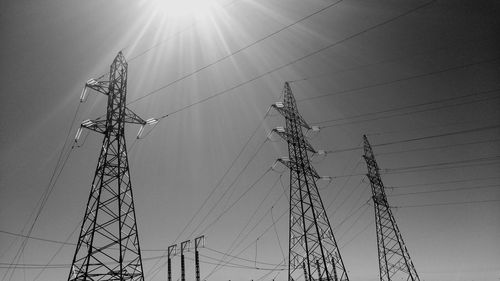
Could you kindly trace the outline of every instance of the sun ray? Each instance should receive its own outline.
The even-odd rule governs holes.
[[[142,0],[140,5],[146,7],[158,16],[162,16],[167,17],[173,20],[198,19],[203,18],[210,14],[213,10],[219,6],[218,1],[214,0]]]

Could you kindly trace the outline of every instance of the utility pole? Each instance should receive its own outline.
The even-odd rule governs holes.
[[[200,274],[199,257],[199,253],[198,251],[199,247],[204,247],[205,245],[205,238],[203,234],[202,236],[195,238],[195,258],[196,276],[196,281],[200,281]]]
[[[181,281],[185,281],[185,264],[184,253],[185,251],[189,251],[190,244],[190,240],[186,240],[188,241],[185,241],[180,244],[181,246]]]
[[[105,135],[103,141],[80,232],[68,279],[70,281],[103,280],[131,280],[144,281],[142,263],[129,168],[125,136],[125,123],[139,124],[143,126],[148,123],[126,107],[127,77],[127,62],[120,51],[110,66],[109,81],[98,81],[94,79],[87,81],[84,92],[89,88],[107,96],[107,112],[105,118],[84,121],[76,136],[80,136],[82,127]]]
[[[382,281],[400,280],[413,281],[419,281],[419,278],[397,225],[386,196],[384,186],[380,175],[379,168],[377,163],[371,146],[365,134],[364,137],[364,158],[367,164],[368,176],[371,186],[375,212],[375,217],[378,251],[380,279]]]
[[[169,246],[167,250],[168,254],[167,259],[167,263],[168,269],[167,267],[168,275],[168,281],[172,281],[172,277],[171,262],[171,257],[176,255],[177,253],[177,246],[176,244],[174,245]]]
[[[304,136],[303,129],[312,129],[302,117],[299,112],[290,86],[287,81],[284,86],[284,101],[275,103],[271,106],[286,118],[286,127],[278,127],[272,130],[288,143],[288,157],[276,160],[288,167],[290,171],[289,251],[288,276],[289,281],[297,281],[301,280],[308,281],[318,280],[339,281],[349,281],[348,276],[345,268],[325,209],[317,187],[316,182],[320,177],[311,164],[308,153],[318,153]]]

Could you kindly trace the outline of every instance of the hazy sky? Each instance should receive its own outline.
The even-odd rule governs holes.
[[[43,1],[5,0],[0,3],[0,92],[0,280],[66,281],[103,136],[85,131],[78,147],[70,149],[77,128],[83,120],[104,115],[106,100],[101,94],[90,93],[86,103],[78,103],[84,81],[106,73],[115,55],[122,49],[129,62],[128,99],[130,108],[145,119],[173,113],[135,142],[138,126],[127,126],[129,158],[146,281],[166,280],[165,258],[158,258],[168,246],[204,234],[207,238],[207,248],[202,250],[201,278],[208,280],[286,280],[282,252],[287,256],[288,175],[281,165],[269,171],[276,158],[287,155],[285,143],[276,137],[266,141],[267,132],[285,122],[275,111],[265,115],[271,103],[278,101],[285,81],[290,82],[302,115],[312,125],[322,126],[322,130],[309,135],[315,148],[332,152],[312,159],[320,175],[337,177],[331,182],[319,182],[320,191],[330,217],[351,280],[379,280],[373,208],[361,148],[362,134],[367,134],[374,148],[395,216],[420,278],[431,281],[500,280],[500,101],[500,46],[498,39],[500,23],[498,1],[436,1],[348,0],[337,2],[322,0],[254,0],[214,1],[214,6],[196,14],[174,15],[172,6],[166,10],[155,1],[137,0],[49,0]],[[225,251],[238,258],[213,270]],[[194,280],[194,264],[187,260],[187,279]],[[180,261],[175,258],[174,280],[180,277]],[[37,238],[25,240],[20,234]]]

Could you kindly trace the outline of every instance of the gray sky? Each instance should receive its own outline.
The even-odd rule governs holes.
[[[168,246],[204,234],[207,238],[207,249],[202,249],[201,277],[210,280],[286,279],[285,271],[265,271],[283,261],[280,245],[287,256],[287,205],[288,174],[280,167],[269,171],[276,158],[287,155],[286,145],[277,139],[265,141],[270,129],[285,122],[275,111],[266,116],[268,106],[279,99],[284,81],[290,81],[302,115],[312,125],[324,127],[310,138],[315,148],[330,151],[358,147],[366,133],[373,146],[388,193],[399,227],[422,280],[498,280],[500,276],[500,183],[499,166],[500,146],[499,111],[500,69],[498,35],[500,6],[494,1],[435,1],[416,10],[427,1],[347,0],[336,3],[324,0],[252,0],[219,1],[202,17],[170,15],[147,1],[3,0],[0,5],[1,136],[0,141],[0,271],[1,280],[66,280],[75,246],[59,242],[75,243],[95,168],[102,136],[91,132],[79,148],[69,150],[80,121],[104,115],[106,98],[91,92],[86,103],[78,103],[84,81],[106,73],[115,55],[122,49],[129,62],[128,100],[130,108],[145,119],[171,113],[141,140],[134,140],[139,127],[126,127],[135,203],[146,280],[157,281],[166,279],[165,259],[157,259]],[[378,268],[373,208],[369,190],[361,148],[312,158],[320,175],[339,176],[330,183],[320,181],[321,194],[326,206],[351,280],[378,280]],[[208,276],[217,261],[233,244],[237,258]],[[33,227],[30,238],[18,259],[14,259],[24,240],[12,234],[27,234],[38,210],[42,210]],[[62,148],[65,169],[55,168]],[[174,279],[180,278],[180,261],[175,259]],[[188,279],[194,279],[194,264],[188,260]],[[187,225],[207,197],[206,205]],[[17,270],[6,269],[15,260]],[[50,182],[55,170],[57,182]],[[40,267],[51,263],[43,272]],[[238,199],[254,183],[253,188]]]

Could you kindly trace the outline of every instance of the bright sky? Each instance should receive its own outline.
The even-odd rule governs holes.
[[[1,281],[66,281],[103,136],[83,132],[79,148],[69,149],[80,122],[104,115],[106,98],[90,92],[86,103],[78,103],[84,81],[106,73],[115,55],[122,49],[129,63],[128,106],[145,119],[172,114],[145,132],[143,140],[134,140],[139,127],[127,126],[129,157],[145,276],[148,281],[166,280],[166,269],[163,248],[203,234],[207,237],[206,248],[201,250],[201,277],[207,280],[286,280],[286,274],[279,265],[287,254],[287,201],[288,175],[281,166],[269,171],[276,158],[287,155],[286,145],[279,139],[265,140],[271,128],[284,125],[284,119],[274,112],[265,115],[271,103],[278,101],[285,81],[290,81],[302,115],[310,124],[322,126],[322,131],[310,135],[313,146],[331,153],[312,159],[320,175],[337,177],[331,182],[318,183],[351,280],[369,281],[379,279],[373,208],[360,147],[363,133],[372,142],[398,225],[422,281],[498,280],[500,253],[500,123],[500,57],[498,35],[500,7],[495,1],[428,1],[310,0],[256,0],[184,1],[178,6],[174,1],[118,0],[100,1],[54,0],[39,1],[9,0],[0,3],[0,90],[0,275]],[[236,257],[221,267],[214,267],[226,252]],[[187,260],[187,279],[194,280],[195,272],[192,260]],[[174,280],[180,277],[180,260],[174,258]],[[65,165],[56,164],[61,157]],[[19,237],[28,234],[35,239]]]

